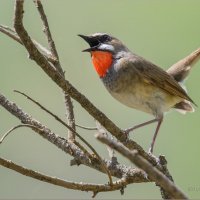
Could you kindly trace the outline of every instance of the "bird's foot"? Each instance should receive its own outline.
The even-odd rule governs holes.
[[[153,155],[153,148],[151,146],[148,151],[148,154]]]
[[[132,132],[135,128],[135,125],[134,127],[128,128],[123,130],[125,134],[127,139],[129,139],[129,135],[131,131]]]
[[[129,129],[127,129],[123,130],[123,131],[126,137],[126,141],[128,141],[129,137],[129,133],[130,133]]]
[[[129,133],[133,131],[135,129],[135,125],[134,127],[128,128],[123,131],[129,136]]]

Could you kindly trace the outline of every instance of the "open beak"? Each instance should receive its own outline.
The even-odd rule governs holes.
[[[82,51],[83,52],[90,52],[96,50],[97,50],[98,47],[100,43],[97,38],[96,38],[92,36],[87,36],[79,34],[78,36],[85,40],[90,46],[90,48],[88,48]]]

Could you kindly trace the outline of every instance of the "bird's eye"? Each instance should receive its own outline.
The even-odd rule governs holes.
[[[106,35],[102,35],[100,39],[100,43],[101,42],[104,43],[102,42],[107,42],[111,40],[110,36],[105,34]]]

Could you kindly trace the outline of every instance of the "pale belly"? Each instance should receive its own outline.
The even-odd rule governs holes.
[[[110,91],[111,95],[120,102],[125,105],[132,108],[151,114],[157,117],[162,116],[164,112],[166,112],[170,110],[174,105],[182,100],[182,99],[176,96],[172,96],[172,95],[166,93],[160,89],[152,86],[153,87],[137,87],[137,91],[136,89],[131,89],[119,92],[114,92]]]

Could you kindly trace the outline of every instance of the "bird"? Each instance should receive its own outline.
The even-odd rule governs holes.
[[[138,128],[157,122],[157,125],[150,146],[149,152],[153,153],[155,142],[161,125],[163,121],[164,114],[173,108],[183,113],[190,112],[194,112],[194,108],[193,105],[197,106],[192,99],[191,99],[180,82],[185,78],[178,75],[182,74],[186,77],[186,73],[184,70],[177,72],[171,68],[168,72],[142,57],[134,53],[130,50],[117,38],[107,33],[93,33],[95,34],[85,35],[79,34],[79,36],[89,44],[89,48],[82,51],[91,53],[92,63],[99,77],[110,94],[117,100],[128,107],[136,109],[152,115],[155,117],[151,120],[124,130],[127,135],[132,131]]]

